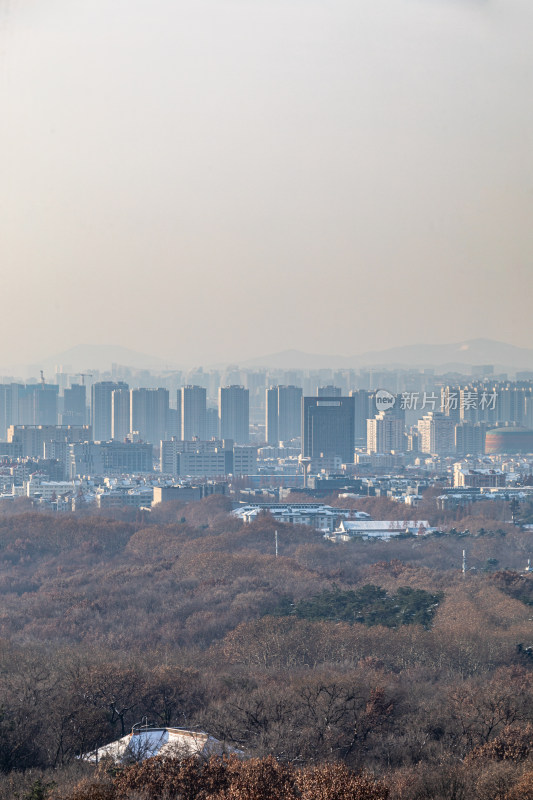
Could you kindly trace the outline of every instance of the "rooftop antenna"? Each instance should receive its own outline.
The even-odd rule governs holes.
[[[45,383],[44,372],[41,368],[40,373],[40,382],[42,386],[45,386]]]

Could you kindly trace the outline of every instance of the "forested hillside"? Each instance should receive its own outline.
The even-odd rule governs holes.
[[[253,763],[267,783],[285,768],[286,797],[390,798],[396,800],[427,798],[520,799],[529,797],[533,780],[533,631],[531,617],[533,577],[520,574],[531,553],[530,534],[490,517],[456,521],[452,534],[400,538],[394,541],[333,544],[309,528],[278,525],[279,557],[274,554],[274,523],[267,514],[246,527],[230,516],[227,499],[217,496],[188,506],[165,506],[143,516],[119,511],[114,517],[20,513],[0,516],[0,798],[154,798],[145,766],[144,790],[128,767],[114,777],[79,761],[78,755],[116,739],[146,716],[151,724],[203,729],[254,758],[274,757],[275,761],[246,761],[250,766],[211,765],[224,772],[218,785],[210,776],[213,797],[266,797],[251,790]],[[318,794],[324,764],[338,763],[346,786],[363,770],[366,776],[351,794]],[[176,768],[163,765],[159,771],[169,797],[181,797]],[[462,549],[472,570],[461,574]]]

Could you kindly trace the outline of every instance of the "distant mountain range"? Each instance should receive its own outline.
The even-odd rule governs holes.
[[[48,359],[49,365],[69,364],[77,368],[98,368],[102,370],[108,369],[114,364],[140,369],[158,370],[167,368],[169,361],[159,357],[135,351],[129,348],[117,345],[77,345]]]
[[[109,371],[113,363],[136,369],[145,369],[157,371],[164,370],[174,366],[161,358],[138,352],[123,346],[116,345],[86,345],[80,344],[54,355],[41,359],[33,365],[19,365],[3,368],[4,374],[39,376],[39,370],[43,370],[46,379],[51,379],[55,373],[56,367],[62,366],[65,371],[74,374],[81,371],[88,372],[92,370]]]
[[[419,344],[365,352],[357,355],[348,356],[312,354],[296,350],[288,350],[248,360],[242,363],[242,367],[265,367],[287,369],[295,368],[316,369],[327,367],[335,369],[350,368],[425,368],[438,367],[448,371],[454,371],[467,366],[493,364],[498,371],[533,369],[533,348],[520,347],[492,340],[480,338],[442,345]]]
[[[230,359],[225,363],[239,364],[242,368],[301,369],[311,370],[323,368],[342,369],[351,368],[356,369],[437,368],[443,372],[463,371],[472,366],[493,364],[496,372],[511,372],[515,370],[533,370],[533,348],[520,347],[493,340],[480,338],[442,345],[419,344],[365,352],[350,356],[334,354],[318,354],[292,349],[241,361]],[[41,368],[49,380],[59,364],[69,373],[94,370],[109,371],[113,363],[134,369],[146,369],[156,372],[187,367],[179,363],[179,356],[172,361],[116,345],[78,345],[67,350],[41,360],[37,364],[5,368],[0,371],[7,375],[30,374],[36,378]],[[204,368],[213,366],[205,362]],[[226,364],[216,364],[220,369]]]

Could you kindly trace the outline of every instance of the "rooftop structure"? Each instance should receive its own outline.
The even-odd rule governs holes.
[[[454,487],[474,488],[485,487],[502,487],[506,485],[506,478],[505,474],[501,469],[487,468],[471,468],[460,463],[454,464]]]
[[[252,522],[258,515],[267,512],[279,523],[307,525],[321,531],[333,531],[341,518],[369,519],[369,515],[364,512],[359,512],[349,509],[341,509],[318,503],[279,504],[275,503],[249,503],[233,510],[232,514],[246,523]]]
[[[225,752],[238,752],[234,749],[226,747],[223,743],[206,733],[168,727],[156,728],[143,727],[135,730],[135,726],[131,733],[107,745],[85,754],[83,760],[97,763],[103,758],[110,758],[117,762],[139,762],[158,755],[169,757],[185,758],[196,755],[206,757],[214,755],[221,755]]]
[[[424,535],[436,529],[432,528],[427,520],[389,521],[355,520],[341,520],[339,527],[335,529],[333,537],[328,537],[335,541],[347,541],[355,537],[372,538],[376,538],[384,540],[407,533],[417,535]]]

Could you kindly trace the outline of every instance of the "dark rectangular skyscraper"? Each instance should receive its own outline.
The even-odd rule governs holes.
[[[307,458],[332,457],[340,457],[343,463],[353,463],[354,457],[354,397],[303,397],[302,402],[302,455]]]

